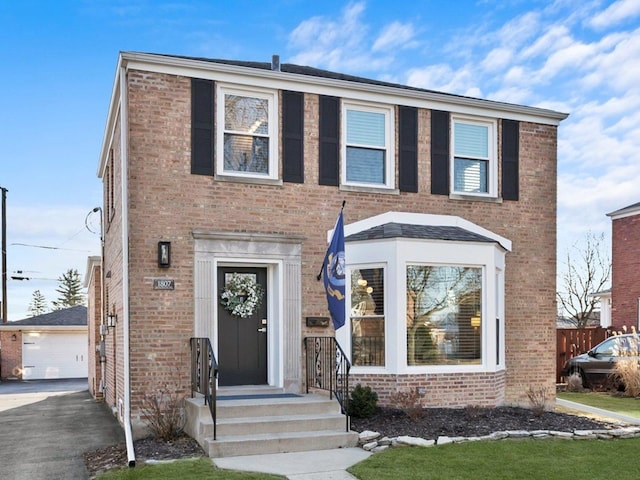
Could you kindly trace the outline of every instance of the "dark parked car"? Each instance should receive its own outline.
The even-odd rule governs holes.
[[[605,385],[622,387],[614,372],[615,363],[621,359],[630,358],[640,359],[639,355],[640,345],[640,336],[636,334],[624,334],[610,337],[587,352],[571,359],[566,362],[561,373],[565,378],[575,374],[580,376],[584,387],[596,385]]]

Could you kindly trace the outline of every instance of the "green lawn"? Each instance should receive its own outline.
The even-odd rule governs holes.
[[[640,438],[621,440],[511,440],[474,442],[423,448],[417,447],[393,448],[374,455],[348,470],[360,480],[409,480],[413,479],[428,480],[485,480],[502,480],[525,479],[530,480],[579,479],[638,480],[638,467],[635,461],[620,461],[622,452],[640,452]]]
[[[628,397],[612,395],[606,392],[588,392],[584,393],[562,392],[557,394],[558,398],[618,413],[634,417],[640,419],[640,399],[633,397]]]
[[[173,480],[178,479],[183,480],[200,479],[207,480],[211,479],[216,480],[281,480],[285,477],[259,473],[238,472],[234,471],[217,469],[210,459],[200,459],[198,460],[187,460],[162,464],[112,470],[96,477],[99,480]]]

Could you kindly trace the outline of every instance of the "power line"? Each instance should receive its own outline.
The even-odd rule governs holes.
[[[90,253],[93,251],[87,250],[70,249],[68,248],[58,247],[39,245],[30,244],[22,243],[11,243],[12,246],[20,246],[36,248],[55,250],[61,250],[79,252],[86,253]]]

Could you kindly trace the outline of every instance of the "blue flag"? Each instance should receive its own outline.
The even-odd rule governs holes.
[[[327,297],[328,307],[336,330],[345,324],[345,260],[344,237],[343,214],[341,210],[334,229],[331,241],[327,250],[324,261],[322,272],[324,275],[324,285]]]

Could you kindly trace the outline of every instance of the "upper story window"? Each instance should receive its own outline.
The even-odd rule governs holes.
[[[453,117],[452,126],[452,173],[452,192],[459,194],[488,196],[493,197],[497,196],[497,164],[496,141],[496,123],[492,121],[484,121],[467,118],[461,118]]]
[[[217,123],[218,127],[217,144],[217,174],[224,175],[276,179],[278,174],[277,163],[277,142],[276,97],[273,92],[250,90],[220,86],[218,93],[217,110]]]
[[[342,183],[349,185],[367,186],[387,188],[394,188],[394,156],[392,136],[393,127],[392,122],[393,117],[391,108],[387,108],[344,102],[342,112],[342,120],[343,124],[342,133]]]

